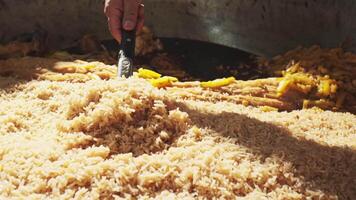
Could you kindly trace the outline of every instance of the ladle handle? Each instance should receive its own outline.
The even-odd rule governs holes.
[[[136,36],[136,30],[130,31],[123,30],[122,33],[121,49],[126,57],[133,59],[135,54],[135,50]]]

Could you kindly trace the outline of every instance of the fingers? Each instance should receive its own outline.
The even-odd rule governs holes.
[[[112,35],[115,39],[116,40],[120,43],[121,43],[121,23],[120,21],[121,17],[112,17],[108,19],[109,27],[109,29]]]
[[[144,6],[139,6],[138,16],[138,20],[137,24],[136,28],[137,26],[137,31],[139,31],[143,28],[144,24]]]
[[[124,9],[123,24],[123,28],[128,31],[134,30],[137,25],[139,10],[140,5],[140,1],[138,0],[124,0]]]
[[[105,6],[104,11],[108,19],[108,23],[109,29],[113,37],[121,44],[121,33],[122,29],[130,31],[136,28],[138,32],[143,28],[144,22],[144,9],[143,4],[141,4],[142,0],[105,0]]]
[[[121,21],[123,14],[123,1],[121,0],[106,0],[105,3],[105,13],[108,19],[108,23],[109,29],[113,37],[120,43],[121,43],[121,27],[122,29],[121,23],[122,25]]]

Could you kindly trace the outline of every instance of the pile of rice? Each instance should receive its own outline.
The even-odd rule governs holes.
[[[44,80],[34,80],[27,82],[19,82],[13,78],[0,78],[0,198],[51,199],[233,199],[239,197],[246,199],[356,199],[356,192],[356,116],[352,114],[313,110],[307,110],[288,112],[264,112],[257,108],[249,107],[223,101],[214,102],[199,100],[185,100],[167,90],[154,88],[145,80],[133,78],[125,80],[92,80],[82,83],[59,82]]]

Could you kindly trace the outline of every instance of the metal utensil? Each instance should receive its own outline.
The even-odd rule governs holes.
[[[123,77],[123,76],[127,78],[133,75],[133,60],[135,53],[135,31],[129,31],[123,30],[122,35],[122,41],[120,46],[121,46],[119,53],[118,64],[118,77]]]

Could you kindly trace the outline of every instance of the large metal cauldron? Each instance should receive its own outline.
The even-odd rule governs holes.
[[[191,39],[211,42],[237,48],[260,55],[272,56],[300,45],[318,44],[324,47],[334,47],[346,40],[356,42],[356,1],[350,0],[145,0],[146,24],[152,28],[156,35],[160,37],[169,37]],[[50,36],[50,43],[55,47],[66,47],[84,34],[91,33],[98,35],[102,39],[110,38],[103,13],[103,0],[0,0],[0,42],[4,43],[21,34],[31,32],[37,27],[47,30]],[[355,45],[351,50],[356,51]]]

